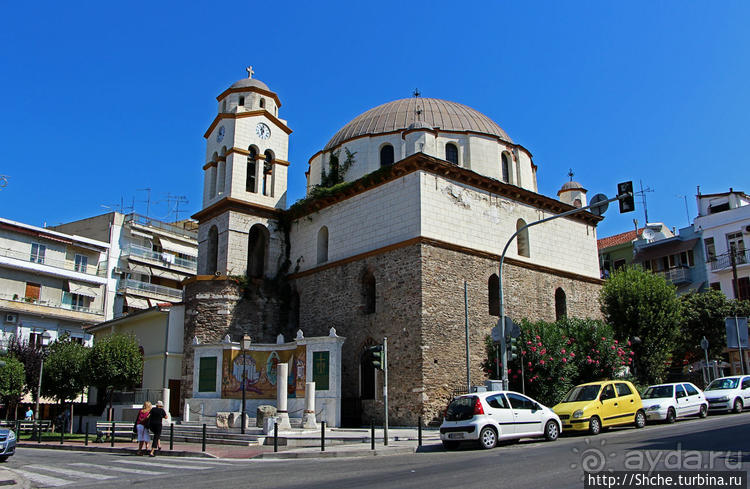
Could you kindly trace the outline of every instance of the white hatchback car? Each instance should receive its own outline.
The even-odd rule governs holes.
[[[716,379],[709,384],[704,393],[709,405],[709,411],[723,411],[739,413],[746,407],[750,406],[750,376],[730,376]]]
[[[672,423],[679,417],[697,415],[702,418],[707,416],[708,410],[708,403],[700,389],[691,383],[685,382],[655,385],[648,387],[641,397],[647,420],[662,420]]]
[[[521,394],[509,391],[491,391],[464,395],[454,398],[446,410],[444,420],[440,428],[441,441],[446,449],[456,449],[461,441],[478,441],[482,448],[489,449],[495,447],[498,441],[531,437],[543,437],[551,441],[556,440],[561,432],[561,420],[552,410]]]

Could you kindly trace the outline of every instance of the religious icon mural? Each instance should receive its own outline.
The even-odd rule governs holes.
[[[304,397],[305,385],[305,366],[306,348],[303,344],[293,349],[281,349],[269,351],[248,350],[244,354],[239,350],[224,350],[222,366],[222,398],[241,398],[242,393],[243,371],[245,375],[245,391],[247,399],[272,399],[276,398],[277,372],[278,363],[289,363],[289,377],[287,381],[289,397]]]

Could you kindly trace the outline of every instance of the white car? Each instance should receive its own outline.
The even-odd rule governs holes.
[[[705,390],[704,394],[709,404],[709,411],[723,411],[739,413],[746,407],[750,405],[750,376],[733,376],[714,379]]]
[[[679,417],[697,415],[703,418],[707,416],[709,406],[702,391],[690,382],[664,384],[649,386],[641,397],[647,420],[662,420],[672,423]]]
[[[505,391],[491,391],[464,395],[454,398],[447,408],[443,422],[440,428],[440,436],[445,449],[455,449],[463,441],[478,441],[482,448],[489,449],[495,447],[498,441],[531,437],[543,437],[551,441],[556,440],[561,432],[561,420],[552,410],[517,392]]]

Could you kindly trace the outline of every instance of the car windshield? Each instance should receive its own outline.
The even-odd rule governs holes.
[[[582,386],[578,386],[571,389],[565,397],[562,402],[567,402],[590,401],[596,399],[600,389],[601,385],[586,385]]]
[[[673,386],[669,385],[663,386],[657,386],[649,387],[642,397],[645,399],[666,398],[670,398],[673,397]]]
[[[717,379],[712,382],[706,389],[708,391],[714,390],[729,389],[733,389],[737,388],[739,380],[738,378],[725,378],[723,379]]]
[[[474,407],[476,400],[476,396],[468,396],[464,397],[458,397],[453,400],[448,407],[445,418],[449,421],[458,421],[471,419],[474,415]]]

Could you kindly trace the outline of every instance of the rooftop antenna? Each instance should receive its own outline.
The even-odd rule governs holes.
[[[138,189],[138,191],[144,191],[147,193],[146,200],[144,201],[138,201],[141,203],[146,203],[146,217],[149,217],[150,209],[150,202],[151,190],[153,190],[149,187],[146,188]]]
[[[180,221],[180,215],[179,217],[180,212],[179,208],[180,204],[185,204],[189,203],[187,197],[183,195],[177,196],[172,195],[168,192],[167,197],[168,209],[171,208],[171,205],[174,201],[175,207],[175,221]],[[169,210],[168,214],[172,212]]]
[[[688,196],[679,194],[675,196],[675,197],[684,199],[686,214],[688,225],[689,227],[690,225],[690,217],[687,200],[687,197]]]
[[[639,180],[640,186],[640,191],[634,193],[641,198],[641,202],[644,210],[645,225],[649,223],[647,209],[647,202],[646,193],[655,191],[650,187],[646,186],[645,190],[642,183],[642,180]]]
[[[134,209],[132,202],[130,206],[126,206],[124,203],[124,198],[121,196],[119,204],[102,204],[101,206],[104,208],[112,209],[122,214],[132,213]]]

